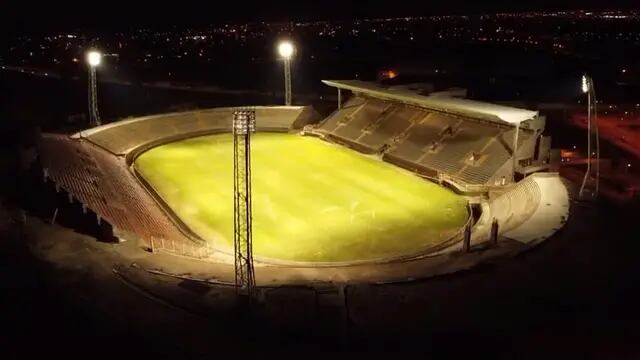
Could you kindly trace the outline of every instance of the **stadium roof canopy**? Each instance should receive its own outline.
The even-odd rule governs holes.
[[[421,95],[410,91],[383,87],[375,83],[356,80],[322,80],[326,85],[358,93],[385,100],[395,101],[432,110],[486,120],[494,122],[509,124],[515,126],[524,122],[538,118],[538,112],[511,107],[476,101],[449,97],[433,97]]]

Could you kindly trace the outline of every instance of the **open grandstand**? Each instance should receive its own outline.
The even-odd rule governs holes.
[[[563,225],[568,216],[568,194],[560,178],[555,173],[535,174],[548,170],[550,139],[543,135],[545,120],[537,112],[461,99],[431,97],[357,81],[325,81],[340,92],[339,99],[352,95],[327,117],[321,118],[310,106],[256,107],[257,131],[316,136],[339,146],[345,146],[377,161],[384,162],[452,189],[469,203],[468,219],[441,237],[435,245],[399,255],[370,259],[366,263],[403,262],[460,250],[466,229],[471,231],[471,246],[483,244],[490,240],[492,223],[499,223],[499,235],[502,240],[520,244],[523,248],[547,238]],[[231,259],[228,252],[213,244],[183,221],[172,206],[134,166],[137,157],[152,149],[187,139],[230,132],[233,108],[218,108],[127,119],[70,135],[44,134],[40,143],[40,157],[46,180],[58,191],[66,193],[69,202],[80,203],[83,211],[122,238],[137,239],[143,248],[224,262]],[[326,262],[311,264],[293,260],[262,259],[264,263],[282,266],[337,266],[358,264],[364,261]]]
[[[39,151],[46,178],[53,181],[57,190],[62,189],[68,193],[69,201],[80,201],[84,212],[93,212],[100,223],[104,221],[118,233],[139,237],[150,248],[157,242],[176,249],[176,243],[192,245],[185,248],[204,257],[211,253],[195,250],[193,244],[203,246],[203,242],[180,221],[153,192],[149,192],[143,181],[131,168],[133,158],[138,154],[154,146],[184,138],[230,131],[232,108],[219,108],[210,110],[188,112],[129,119],[81,132],[71,136],[51,134],[44,134],[40,142]],[[310,107],[257,107],[256,111],[261,116],[257,124],[259,131],[273,131],[286,132],[314,120],[317,115]]]

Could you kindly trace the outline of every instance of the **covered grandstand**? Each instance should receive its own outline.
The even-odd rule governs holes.
[[[336,87],[339,91],[348,90],[354,94],[332,114],[310,131],[367,153],[378,154],[384,159],[431,178],[446,181],[461,190],[472,189],[476,192],[487,191],[489,187],[504,185],[514,182],[518,177],[548,168],[548,140],[541,134],[544,130],[544,120],[537,112],[461,99],[424,96],[407,91],[383,88],[374,84],[358,81],[324,81],[328,85]]]

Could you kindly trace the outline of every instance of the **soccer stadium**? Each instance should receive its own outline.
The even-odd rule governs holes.
[[[550,138],[544,135],[545,120],[538,112],[444,96],[429,96],[355,80],[324,82],[339,92],[337,109],[323,119],[311,106],[254,106],[257,132],[251,136],[251,163],[253,198],[253,256],[255,260],[257,285],[322,281],[403,281],[466,269],[483,261],[485,256],[509,256],[535,246],[559,230],[569,217],[569,195],[558,173],[550,172]],[[44,134],[39,146],[44,178],[68,203],[80,207],[84,217],[94,218],[104,238],[135,242],[140,249],[152,254],[173,255],[201,265],[222,281],[232,281],[228,271],[216,270],[234,266],[233,147],[232,122],[235,108],[215,108],[126,119],[70,135]]]

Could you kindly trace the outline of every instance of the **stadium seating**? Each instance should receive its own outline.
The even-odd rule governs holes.
[[[118,155],[124,155],[142,144],[147,144],[179,134],[212,131],[216,129],[230,129],[232,119],[230,111],[207,111],[205,112],[197,112],[179,113],[161,116],[154,116],[123,121],[92,130],[83,135],[92,142]]]
[[[356,97],[354,96],[348,100],[345,104],[343,104],[342,108],[337,110],[324,120],[320,123],[318,128],[323,132],[327,133],[331,133],[339,126],[345,123],[349,117],[361,107],[364,105],[365,99],[361,97]]]
[[[440,141],[439,149],[435,151],[426,151],[418,162],[425,166],[432,168],[438,171],[447,173],[452,175],[461,172],[465,166],[465,159],[474,152],[480,152],[486,143],[499,132],[498,128],[490,126],[483,126],[472,121],[466,121],[450,118],[449,120],[449,127],[446,127]],[[448,129],[452,129],[450,134],[446,133]]]
[[[348,139],[353,141],[357,141],[363,133],[365,127],[372,122],[376,121],[391,104],[377,99],[369,99],[358,109],[345,118],[346,121],[335,129],[333,133],[339,137]]]
[[[74,140],[65,136],[48,134],[43,137],[40,143],[41,160],[46,171],[48,178],[102,218],[120,230],[136,234],[143,239],[168,239],[192,242],[195,238],[182,232],[163,210],[155,199],[146,191],[130,171],[124,159],[113,155],[85,140]]]
[[[377,121],[372,123],[369,129],[364,129],[367,133],[358,141],[363,144],[372,148],[378,151],[387,143],[396,143],[414,123],[415,119],[426,116],[426,112],[417,108],[399,104],[395,104],[383,116],[379,117]]]
[[[524,223],[534,212],[539,205],[541,196],[539,187],[534,177],[530,176],[520,182],[511,189],[501,195],[490,201],[490,217],[498,220],[500,233],[506,232]]]
[[[425,116],[422,121],[414,126],[409,137],[390,150],[390,154],[408,161],[415,162],[423,166],[458,178],[462,181],[473,184],[481,184],[486,182],[504,162],[504,159],[494,159],[495,148],[489,148],[497,136],[502,130],[496,126],[436,113],[432,113]],[[496,165],[490,168],[485,165],[489,163]]]
[[[473,185],[486,185],[500,168],[512,158],[514,127],[481,120],[461,117],[414,107],[399,103],[358,96],[353,97],[342,107],[317,126],[316,130],[334,140],[366,153],[384,153],[384,158],[402,166],[421,173],[442,173],[462,183]],[[526,130],[520,130],[519,147],[531,138],[531,134]]]
[[[293,128],[301,128],[304,123],[297,126],[296,122],[301,118],[305,118],[309,115],[305,112],[310,112],[311,108],[309,107],[293,109],[289,107],[256,107],[256,127],[258,131],[287,131]],[[303,108],[302,112],[299,111]]]
[[[377,122],[394,112],[394,104],[376,99],[354,97],[347,102],[342,108],[337,110],[317,127],[318,131],[327,135],[334,140],[348,145],[360,151],[369,153],[378,151],[384,144],[384,142],[372,143],[365,143],[360,139],[369,134]]]
[[[417,162],[423,156],[425,152],[439,152],[442,146],[443,133],[446,128],[455,124],[446,117],[441,116],[436,113],[426,113],[411,129],[409,136],[398,144],[390,153],[390,154],[411,162]]]
[[[164,203],[154,192],[147,189],[143,180],[130,170],[128,162],[137,151],[160,143],[196,135],[231,131],[234,107],[158,115],[125,120],[84,131],[72,136],[45,134],[40,141],[40,157],[48,178],[87,208],[93,210],[99,218],[108,221],[114,228],[137,235],[153,248],[158,246],[201,254],[202,241],[194,234],[176,217],[171,216],[171,211],[164,208]],[[300,128],[318,116],[310,107],[288,106],[252,107],[256,112],[256,126],[258,131],[288,131],[293,128]],[[164,246],[166,238],[171,245]]]
[[[461,175],[461,178],[465,179],[469,182],[474,183],[486,183],[500,167],[512,159],[514,129],[500,131],[502,132],[492,138],[481,152],[483,155],[486,154],[485,158],[481,160],[479,164],[475,166],[467,166]],[[521,131],[519,137],[518,146],[522,146],[524,142],[530,139],[531,135],[528,131]]]
[[[227,131],[231,129],[233,108],[218,108],[212,109],[151,116],[126,120],[118,122],[81,132],[78,135],[111,152],[118,155],[127,155],[134,149],[143,146],[176,138],[220,131]],[[267,131],[288,131],[296,126],[301,127],[308,120],[317,115],[307,107],[280,107],[252,107],[256,112],[256,126],[258,130]]]

